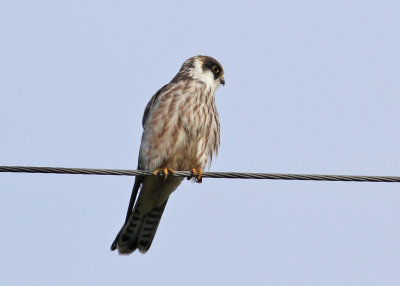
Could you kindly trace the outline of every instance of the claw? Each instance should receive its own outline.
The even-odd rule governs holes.
[[[194,167],[191,171],[192,177],[195,177],[195,182],[198,183],[202,183],[202,179],[203,171],[202,169],[196,169]],[[189,177],[188,179],[190,179]]]
[[[154,175],[158,176],[159,174],[160,176],[160,173],[164,174],[164,179],[166,180],[168,178],[168,174],[171,173],[172,175],[175,171],[173,169],[166,167],[162,167],[164,168],[159,168],[154,171],[153,174]]]

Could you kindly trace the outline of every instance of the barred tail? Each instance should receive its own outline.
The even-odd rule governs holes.
[[[118,248],[119,253],[124,254],[129,254],[138,249],[142,253],[146,253],[150,247],[154,238],[156,232],[164,210],[168,200],[167,200],[159,206],[155,207],[149,212],[145,214],[141,214],[139,209],[136,205],[133,211],[129,218],[120,231],[117,236],[111,247],[111,250],[114,250]]]

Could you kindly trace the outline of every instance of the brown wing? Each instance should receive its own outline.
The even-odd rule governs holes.
[[[152,96],[150,100],[146,106],[143,116],[142,121],[142,125],[144,129],[144,127],[146,122],[149,114],[149,112],[151,108],[156,101],[158,97],[161,93],[169,84],[167,84],[162,87]]]

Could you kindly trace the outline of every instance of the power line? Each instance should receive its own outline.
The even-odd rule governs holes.
[[[372,182],[400,182],[400,177],[396,176],[364,176],[342,175],[327,175],[305,174],[287,174],[265,173],[226,172],[204,172],[202,176],[204,178],[218,178],[241,179],[260,179],[283,180],[304,180],[321,181]],[[17,166],[0,166],[0,172],[32,173],[44,173],[67,174],[105,175],[128,176],[144,176],[153,175],[151,171],[135,170],[111,169],[70,168],[52,167],[39,167]],[[174,173],[169,176],[184,177],[190,178],[193,175],[188,171],[175,171]]]

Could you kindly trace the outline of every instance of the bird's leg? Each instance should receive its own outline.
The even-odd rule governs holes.
[[[164,174],[164,179],[167,179],[169,173],[173,174],[174,172],[174,170],[170,168],[166,167],[164,167],[156,169],[153,173],[153,175],[157,175],[156,176],[160,175],[160,173]]]
[[[202,179],[203,171],[202,169],[197,169],[193,168],[191,171],[192,176],[190,176],[192,177],[190,178],[195,177],[195,182],[198,183],[202,183]],[[189,177],[188,179],[190,179]]]

